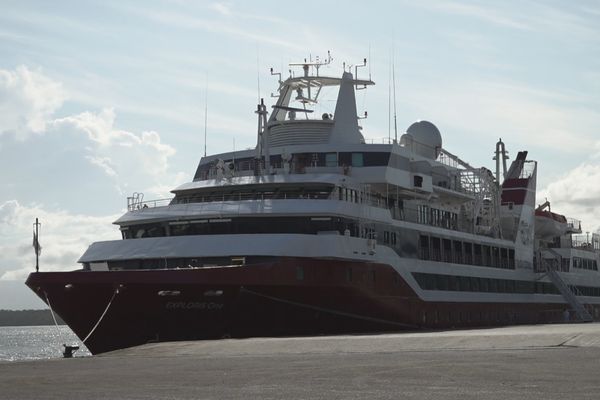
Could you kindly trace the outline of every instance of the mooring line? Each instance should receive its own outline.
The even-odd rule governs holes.
[[[104,317],[108,311],[113,301],[118,293],[118,289],[115,289],[111,298],[109,302],[101,316],[87,336],[82,340],[82,343],[85,343],[87,341],[97,328]]]
[[[44,291],[45,297],[53,319],[55,326],[57,329],[60,334],[61,332],[58,324],[54,313],[46,291]]]

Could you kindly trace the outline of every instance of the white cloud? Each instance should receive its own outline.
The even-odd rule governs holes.
[[[52,80],[44,75],[41,70],[31,70],[26,66],[19,66],[14,71],[0,70],[0,135],[7,133],[13,133],[20,139],[25,139],[32,133],[39,133],[44,132],[47,120],[61,107],[66,98],[66,94],[61,84]]]
[[[38,205],[25,206],[20,204],[16,199],[0,203],[0,280],[24,280],[28,274],[34,270],[35,262],[35,255],[33,251],[32,240],[33,223],[37,216],[41,223],[40,242],[42,246],[42,253],[40,259],[40,270],[62,271],[78,269],[79,265],[76,262],[88,245],[95,241],[119,239],[119,231],[112,223],[119,215],[101,216],[93,216],[73,214],[63,210],[51,211]]]
[[[556,179],[545,188],[538,193],[538,203],[542,203],[542,199],[548,199],[551,203],[552,209],[557,212],[582,221],[582,228],[584,232],[595,232],[600,233],[600,142],[595,143],[598,152],[589,159]]]
[[[0,142],[1,149],[11,144],[14,151],[27,152],[16,159],[16,165],[10,165],[11,169],[26,171],[31,167],[26,164],[30,153],[45,154],[45,159],[36,159],[35,164],[43,168],[58,170],[60,174],[53,177],[55,186],[60,187],[60,180],[70,176],[73,166],[80,168],[85,163],[102,171],[112,182],[119,196],[135,191],[146,192],[148,198],[171,197],[166,187],[172,188],[184,182],[187,174],[172,171],[168,162],[175,153],[174,147],[162,142],[159,134],[154,131],[145,131],[138,134],[117,128],[115,124],[116,114],[114,108],[105,108],[98,112],[87,111],[57,119],[54,114],[67,98],[61,84],[46,76],[40,71],[31,71],[27,66],[21,66],[12,71],[0,70],[0,134],[12,132],[17,135],[6,136]],[[27,146],[19,146],[12,143],[10,137],[15,137],[23,143],[34,133],[43,134],[44,138],[26,142]],[[27,178],[29,186],[34,184],[39,174]],[[64,153],[69,159],[59,159]],[[16,179],[14,185],[24,185]]]
[[[113,109],[105,109],[98,113],[86,112],[52,121],[48,127],[49,134],[56,135],[69,135],[82,136],[88,139],[82,152],[87,153],[85,157],[90,163],[99,168],[113,180],[121,195],[135,191],[144,191],[149,198],[169,196],[164,190],[165,186],[175,187],[184,181],[186,174],[179,172],[172,172],[169,166],[169,159],[176,153],[174,148],[162,142],[158,133],[153,131],[146,131],[139,134],[117,129],[114,125],[115,119],[115,113]]]

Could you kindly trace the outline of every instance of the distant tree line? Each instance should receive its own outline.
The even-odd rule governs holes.
[[[0,326],[26,326],[49,325],[54,325],[54,323],[50,309],[44,310],[0,310]],[[64,325],[64,321],[59,316],[55,314],[58,324]]]

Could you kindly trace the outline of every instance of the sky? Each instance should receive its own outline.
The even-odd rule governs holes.
[[[399,135],[414,121],[424,119],[436,123],[442,134],[444,148],[474,165],[496,168],[492,157],[497,139],[502,138],[511,156],[528,149],[530,158],[538,161],[538,204],[550,199],[552,210],[583,221],[583,232],[600,232],[600,3],[596,1],[461,1],[411,0],[338,2],[306,1],[295,3],[275,1],[46,1],[0,0],[0,309],[45,308],[23,283],[36,264],[32,244],[32,224],[37,216],[41,222],[41,270],[76,270],[78,258],[92,241],[117,239],[121,236],[113,221],[126,211],[126,196],[142,191],[146,200],[171,197],[169,190],[191,179],[204,149],[204,111],[207,106],[208,154],[255,147],[257,121],[254,112],[259,96],[272,105],[277,83],[268,68],[287,74],[288,63],[331,53],[333,64],[320,73],[339,76],[343,64],[356,65],[368,57],[368,67],[359,71],[359,77],[371,76],[377,85],[357,94],[358,112],[368,111],[368,118],[362,121],[364,136],[378,142],[389,135],[389,94],[393,59]]]

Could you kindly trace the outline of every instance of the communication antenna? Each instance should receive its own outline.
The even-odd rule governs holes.
[[[389,74],[388,77],[388,141],[391,142],[391,96],[392,86],[391,88],[392,82],[392,71],[391,54],[391,50],[390,52]]]
[[[395,136],[394,143],[397,143],[397,121],[396,100],[396,95],[395,74],[395,59],[394,50],[392,53],[392,67],[393,89],[393,96],[394,118],[394,132]]]
[[[259,51],[258,42],[256,45],[257,65],[257,96],[259,103],[261,98],[260,91],[260,70],[259,55]]]
[[[205,102],[204,123],[204,157],[208,156],[207,155],[207,108],[208,88],[208,74],[206,74],[205,96]]]

